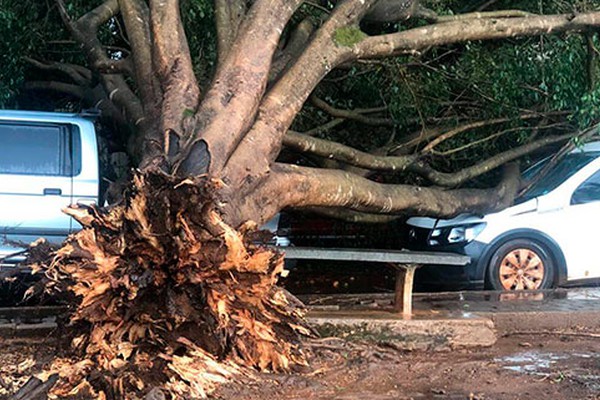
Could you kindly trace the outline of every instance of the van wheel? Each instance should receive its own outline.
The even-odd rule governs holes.
[[[500,290],[508,291],[519,290],[533,290],[549,288],[553,286],[555,273],[555,264],[550,255],[550,251],[543,245],[537,242],[526,239],[514,239],[502,244],[492,255],[488,269],[488,281],[494,290]]]

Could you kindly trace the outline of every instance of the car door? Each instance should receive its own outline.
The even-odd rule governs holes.
[[[594,173],[577,187],[573,192],[570,199],[570,204],[561,211],[556,213],[556,218],[553,222],[567,264],[569,280],[582,279],[600,277],[600,258],[598,254],[600,222],[600,170]]]
[[[71,138],[69,125],[50,123],[10,122],[3,121],[0,124],[0,238],[4,243],[8,240],[28,243],[42,236],[53,242],[59,242],[68,234],[71,226],[71,219],[60,210],[71,203],[72,185],[72,171]]]

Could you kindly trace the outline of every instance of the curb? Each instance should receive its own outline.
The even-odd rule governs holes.
[[[464,348],[483,347],[489,347],[496,343],[497,337],[493,322],[488,318],[454,319],[450,318],[434,319],[403,319],[393,316],[389,313],[361,312],[344,313],[340,312],[309,312],[307,320],[323,337],[334,336],[350,340],[358,340],[381,344],[385,344],[401,350],[415,350],[444,351]]]
[[[389,312],[375,311],[328,311],[309,311],[307,318],[310,324],[324,337],[334,336],[346,339],[389,345],[401,350],[416,350],[443,351],[468,348],[489,347],[495,344],[498,338],[512,334],[545,332],[556,333],[578,330],[600,330],[600,310],[562,311],[532,311],[488,313],[484,312],[473,313],[470,318],[440,318],[421,316],[416,319],[404,319]]]
[[[55,318],[46,318],[35,322],[21,323],[23,322],[10,322],[0,323],[0,339],[9,339],[43,336],[50,334],[56,330],[58,326],[54,319]]]
[[[593,330],[600,329],[600,310],[583,310],[579,311],[534,311],[486,313],[478,313],[476,314],[491,319],[498,335],[501,336],[517,333],[521,333],[545,331],[564,331],[576,329]]]

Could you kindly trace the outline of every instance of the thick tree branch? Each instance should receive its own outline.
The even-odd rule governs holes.
[[[163,151],[160,128],[155,125],[157,118],[147,118],[142,101],[136,95],[125,78],[119,74],[100,74],[100,80],[108,98],[114,106],[136,129],[136,133],[130,148],[135,149],[133,156],[137,162],[141,161],[142,154],[148,159],[153,159]],[[70,31],[73,38],[81,45],[91,67],[97,70],[101,70],[105,67],[113,65],[114,61],[108,55],[106,49],[100,41],[97,35],[99,27],[115,16],[120,10],[118,0],[106,0],[99,6],[81,17],[75,23],[69,16],[62,0],[56,0],[63,20]],[[124,12],[125,18],[132,17],[141,17],[145,6],[144,1],[136,3],[132,1],[122,3],[127,7]],[[138,83],[140,87],[140,93],[145,94],[146,87],[143,81]],[[154,72],[150,70],[150,77],[156,76]],[[155,43],[160,46],[160,37]],[[143,21],[136,22],[143,25]],[[131,34],[136,35],[135,30]],[[158,16],[162,15],[158,11]]]
[[[129,87],[123,78],[118,75],[105,75],[100,78],[107,93],[108,99],[113,102],[123,115],[137,128],[144,122],[145,116],[142,103],[132,90]]]
[[[497,10],[499,11],[479,12],[468,13],[453,15],[438,15],[432,18],[431,17],[431,22],[449,22],[467,20],[489,18],[487,19],[496,18],[510,18],[527,17],[531,17],[537,15],[531,13],[519,10]]]
[[[92,75],[91,71],[83,67],[66,63],[54,62],[43,62],[27,57],[23,59],[33,66],[41,70],[48,71],[54,71],[59,72],[78,85],[89,85],[92,79]]]
[[[401,185],[380,184],[347,172],[336,170],[325,170],[278,164],[273,167],[273,175],[264,188],[268,191],[273,184],[290,190],[282,192],[281,198],[274,200],[278,206],[301,207],[341,207],[363,212],[384,214],[404,212],[414,215],[425,215],[449,217],[465,211],[474,212],[484,212],[503,208],[511,204],[519,186],[519,172],[515,164],[507,166],[502,182],[495,189],[470,189],[444,190],[436,188]]]
[[[339,6],[338,10],[349,6],[341,15],[334,12],[330,18],[316,34],[314,39],[300,58],[286,74],[272,89],[262,104],[257,122],[236,151],[240,156],[235,158],[236,165],[240,171],[256,171],[254,175],[261,175],[268,170],[268,163],[274,160],[279,149],[283,135],[309,94],[326,73],[342,63],[356,59],[389,56],[401,52],[419,50],[433,46],[454,43],[469,40],[483,40],[571,31],[584,31],[600,26],[600,12],[576,15],[572,14],[498,19],[473,19],[455,22],[441,23],[392,34],[373,37],[366,37],[354,44],[335,43],[334,34],[339,28],[347,26],[365,11],[355,2],[348,1]],[[262,154],[269,154],[267,162],[259,166],[255,159],[243,161],[244,155],[251,151],[258,151]],[[235,182],[244,177],[245,172],[238,177],[229,174]],[[370,6],[369,1],[359,4]]]
[[[128,76],[134,76],[134,71],[133,66],[130,59],[126,58],[122,58],[124,59],[114,60],[100,61],[95,64],[95,69],[99,72],[103,74],[124,74]]]
[[[83,99],[87,93],[83,87],[76,84],[70,84],[62,82],[54,81],[30,81],[25,83],[25,90],[48,90],[63,93],[74,97],[79,99]]]
[[[199,111],[195,118],[203,128],[200,132],[194,132],[182,147],[183,151],[177,159],[173,160],[175,172],[185,175],[195,175],[206,172],[218,176],[220,171],[254,120],[259,103],[265,91],[272,59],[282,32],[289,19],[302,1],[298,0],[257,0],[252,6],[239,29],[239,34],[223,63],[219,65],[212,87],[208,91]],[[200,154],[194,154],[195,149],[201,149],[206,147],[211,157],[204,162],[198,162]],[[199,153],[206,153],[206,151],[198,150]],[[204,145],[198,145],[201,141]]]
[[[95,33],[97,33],[99,27],[110,20],[112,18],[119,12],[119,7],[118,0],[107,0],[102,4],[91,11],[87,13],[78,19],[77,24],[80,27],[85,27],[91,30]]]
[[[128,58],[132,59],[129,75],[134,77],[138,94],[140,99],[134,103],[139,103],[143,116],[136,119],[137,125],[137,134],[131,147],[136,148],[136,157],[138,161],[142,161],[142,168],[152,163],[152,159],[161,158],[164,151],[162,130],[160,124],[163,121],[160,114],[163,97],[158,74],[154,67],[155,66],[153,56],[154,44],[150,24],[150,10],[146,0],[119,0],[120,9],[127,33],[127,39],[131,48],[131,54]],[[172,100],[170,96],[165,100]]]
[[[107,65],[113,61],[107,55],[105,50],[97,36],[98,27],[116,15],[119,11],[118,0],[107,0],[98,7],[81,17],[75,22],[71,19],[66,10],[63,0],[56,0],[63,21],[71,33],[73,37],[82,47],[90,65],[94,67],[97,65]],[[108,98],[115,103],[116,108],[120,110],[126,118],[138,127],[144,118],[143,108],[139,100],[122,76],[118,75],[102,75],[100,79],[106,91]]]
[[[219,64],[223,63],[227,55],[237,36],[239,27],[242,22],[247,10],[246,0],[215,0],[215,16],[217,31],[218,60]]]
[[[352,47],[352,52],[356,58],[376,58],[394,55],[406,51],[418,51],[429,47],[455,43],[468,40],[487,40],[514,37],[558,33],[568,31],[586,31],[600,26],[600,11],[577,15],[569,14],[497,19],[471,19],[460,21],[436,24],[397,33],[366,38]]]
[[[314,32],[315,28],[310,18],[306,18],[297,25],[291,34],[287,43],[283,49],[275,58],[269,74],[269,81],[271,82],[276,80],[289,66],[292,61],[298,58],[307,45],[311,36]]]
[[[270,164],[276,157],[281,146],[281,140],[296,115],[314,88],[330,70],[351,57],[351,51],[343,46],[338,46],[333,39],[337,30],[352,24],[356,24],[377,0],[366,0],[362,1],[346,1],[337,6],[327,21],[318,29],[309,45],[298,59],[270,90],[261,104],[257,118],[252,129],[244,138],[231,158],[232,162],[224,172],[236,184],[247,175],[248,170],[252,176],[260,176],[268,170]],[[248,154],[255,152],[266,155],[266,159],[259,163],[255,158],[249,158]]]
[[[316,33],[313,40],[293,66],[268,94],[261,106],[261,114],[266,115],[277,113],[280,117],[272,123],[289,125],[296,114],[301,108],[308,96],[325,75],[351,55],[344,46],[335,42],[334,38],[336,33],[339,29],[358,23],[371,5],[375,4],[377,0],[367,0],[365,1],[348,1],[343,3],[336,8],[330,17]]]
[[[146,113],[155,113],[162,96],[159,82],[153,68],[152,51],[152,38],[150,28],[150,23],[149,8],[144,0],[119,0],[119,4],[130,44],[135,72],[135,79],[142,102]]]
[[[106,54],[105,50],[97,37],[97,32],[100,25],[116,15],[119,11],[118,0],[107,0],[99,6],[81,17],[77,21],[73,21],[69,15],[64,4],[63,0],[56,0],[61,17],[74,38],[82,47],[87,56],[89,62],[93,67],[97,62],[104,63],[110,61]]]
[[[364,152],[339,143],[312,137],[292,132],[289,132],[284,136],[283,143],[286,147],[300,152],[314,154],[324,158],[331,159],[351,165],[371,170],[398,171],[404,171],[417,160],[417,156],[413,155],[399,156],[379,156]]]
[[[162,125],[161,133],[171,130],[182,133],[183,129],[182,123],[186,113],[197,110],[200,92],[193,69],[186,37],[181,19],[179,4],[179,0],[150,0],[150,24],[152,33],[153,55],[153,65],[158,74],[163,93],[162,106]]]

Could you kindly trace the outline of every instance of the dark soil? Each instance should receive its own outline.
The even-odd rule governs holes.
[[[318,339],[307,343],[311,367],[294,374],[260,374],[239,379],[222,387],[214,396],[219,399],[324,399],[505,399],[600,399],[600,340],[592,334],[579,336],[526,335],[503,338],[492,348],[437,353],[403,352],[390,348],[345,341],[335,338]],[[0,341],[0,398],[5,398],[54,357],[58,351],[54,342],[36,340],[9,343]]]

